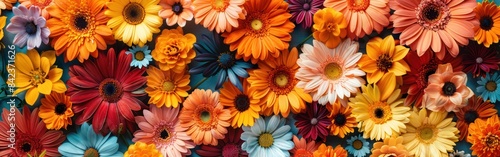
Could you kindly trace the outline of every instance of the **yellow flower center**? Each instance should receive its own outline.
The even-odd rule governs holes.
[[[388,105],[384,102],[376,102],[370,106],[369,109],[370,118],[375,122],[373,123],[380,124],[385,123],[389,120],[391,119],[392,115],[391,109],[389,105]]]
[[[225,11],[226,7],[227,9],[228,3],[226,0],[213,0],[213,1],[212,5],[215,10],[221,12]]]
[[[99,154],[97,150],[93,148],[90,148],[85,151],[83,156],[86,157],[99,157]]]
[[[436,132],[435,127],[429,125],[425,125],[418,128],[417,129],[417,138],[418,138],[424,143],[431,143],[436,139],[437,131]]]
[[[263,26],[263,25],[262,21],[258,19],[254,19],[251,23],[251,25],[252,29],[256,30],[260,30]]]
[[[136,52],[134,56],[136,60],[141,61],[145,58],[145,56],[144,52],[140,51],[139,51],[137,52]]]
[[[285,87],[288,83],[288,76],[287,76],[284,74],[278,74],[275,78],[275,82],[277,86],[281,87]]]
[[[162,86],[163,91],[165,91],[169,92],[174,90],[175,86],[175,84],[173,82],[169,81],[165,81]]]
[[[350,10],[357,11],[365,11],[368,7],[370,4],[370,0],[347,0],[347,3]]]
[[[274,138],[273,138],[272,134],[268,133],[264,133],[260,135],[258,141],[260,146],[265,148],[269,148],[273,143],[274,142]]]
[[[124,21],[132,25],[136,25],[142,23],[145,18],[146,14],[145,9],[142,5],[136,2],[130,2],[132,3],[128,3],[124,8],[122,12],[122,14]]]
[[[341,77],[342,73],[343,72],[341,66],[336,63],[329,63],[329,65],[328,63],[324,69],[324,74],[327,78],[331,80],[335,80]]]
[[[481,140],[486,144],[484,145],[488,146],[490,148],[496,148],[499,144],[500,146],[500,137],[497,135],[491,133],[487,133],[489,134],[486,136],[487,137]]]
[[[363,147],[363,142],[361,140],[357,139],[354,141],[353,141],[352,145],[354,149],[359,150]]]
[[[490,91],[491,92],[495,91],[497,89],[497,85],[495,81],[488,81],[485,86],[486,90]]]
[[[210,112],[206,111],[202,111],[200,115],[200,118],[202,122],[206,123],[210,121],[211,120],[211,116]]]
[[[46,73],[42,72],[35,70],[36,71],[31,71],[31,75],[32,77],[30,81],[33,86],[37,86],[39,84],[43,84],[45,82],[45,78],[43,77],[45,74]]]

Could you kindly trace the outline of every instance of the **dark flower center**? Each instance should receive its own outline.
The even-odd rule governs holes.
[[[74,18],[74,23],[75,27],[79,30],[86,30],[88,26],[88,22],[84,15],[77,15],[75,19]]]
[[[85,151],[83,156],[86,157],[99,157],[99,152],[94,148],[89,148]]]
[[[167,132],[165,129],[160,133],[160,137],[163,139],[167,139],[169,136],[168,130]]]
[[[347,120],[345,115],[343,114],[337,114],[336,116],[335,114],[334,121],[335,119],[334,124],[338,126],[343,126],[345,125]]]
[[[442,90],[444,94],[444,95],[448,96],[452,96],[456,91],[456,86],[451,82],[447,82],[443,85]]]
[[[57,115],[61,115],[65,113],[67,109],[66,104],[60,103],[58,104],[57,104],[55,108],[55,112]]]
[[[233,144],[226,144],[222,149],[222,156],[225,157],[235,157],[239,156],[239,147],[237,145]]]
[[[380,56],[379,57],[377,61],[377,65],[378,69],[384,72],[388,72],[388,70],[392,67],[393,63],[392,62],[392,58],[387,54],[383,54]]]
[[[484,140],[485,142],[487,147],[491,149],[498,148],[498,147],[500,144],[500,137],[497,136],[499,135],[492,134],[490,133]]]
[[[384,110],[380,108],[377,108],[377,110],[376,108],[374,112],[376,117],[379,118],[383,118],[384,116]]]
[[[435,69],[430,69],[426,71],[424,77],[425,75],[424,79],[425,77],[425,82],[428,82],[429,76],[435,73]]]
[[[21,148],[23,152],[30,152],[31,150],[31,144],[29,143],[26,143],[22,144]]]
[[[132,3],[128,3],[124,8],[122,12],[122,15],[125,21],[130,24],[135,25],[142,23],[142,22],[145,18],[146,14],[145,9],[142,5],[136,2],[130,2]]]
[[[36,34],[37,30],[37,26],[33,23],[35,22],[28,22],[25,26],[25,30],[28,35],[32,35]]]
[[[101,82],[99,88],[100,96],[104,98],[104,100],[112,103],[116,102],[121,99],[122,93],[123,95],[123,90],[121,84],[121,83],[114,79],[108,78]]]
[[[183,8],[180,2],[176,2],[172,7],[172,11],[178,15],[182,13],[183,12]]]
[[[461,155],[457,154],[453,157],[461,157]]]
[[[237,110],[241,112],[242,112],[246,111],[249,107],[250,103],[250,101],[247,95],[239,94],[241,95],[237,95],[235,99],[234,104]]]
[[[428,21],[434,21],[438,19],[440,15],[440,9],[437,5],[429,4],[431,5],[427,5],[423,10],[424,19]]]
[[[363,142],[361,140],[357,139],[353,141],[352,145],[354,149],[358,150],[362,149],[363,145]]]
[[[232,55],[228,53],[221,53],[221,54],[218,58],[219,66],[225,69],[231,68],[234,64],[234,59]]]
[[[470,111],[466,111],[464,115],[464,119],[467,124],[473,123],[479,116],[477,112],[478,111],[472,110],[468,110]]]
[[[490,91],[488,92],[493,92],[497,89],[497,85],[495,81],[488,81],[485,85],[486,90]]]
[[[493,26],[494,22],[492,18],[493,17],[488,16],[485,16],[481,17],[480,21],[480,25],[481,29],[486,30],[490,30]]]

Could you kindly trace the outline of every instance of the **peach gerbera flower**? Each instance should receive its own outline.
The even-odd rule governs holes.
[[[245,0],[197,0],[193,2],[193,4],[196,24],[204,23],[202,25],[212,31],[215,29],[217,33],[221,33],[226,31],[231,32],[233,28],[239,27],[238,19],[242,19],[241,20],[245,19],[246,13],[242,5],[247,1]]]
[[[473,91],[468,87],[466,86],[467,78],[466,74],[463,72],[453,72],[453,68],[450,63],[444,64],[438,65],[436,72],[428,77],[428,82],[429,84],[425,90],[424,89],[425,93],[423,97],[423,101],[422,105],[428,109],[437,112],[446,110],[447,112],[456,111],[461,108],[467,105],[467,100],[474,95]]]
[[[383,141],[374,143],[373,145],[371,157],[383,157],[388,156],[401,157],[405,157],[409,156],[409,152],[407,151],[405,146],[403,144],[403,140],[404,140],[403,136],[394,136],[386,138]]]
[[[49,19],[50,17],[50,15],[46,8],[47,7],[52,3],[52,0],[19,0],[19,3],[24,6],[28,8],[32,7],[30,6],[35,6],[39,7],[41,11],[41,15],[46,19]],[[15,0],[11,0],[9,1],[14,1],[15,3]]]
[[[176,24],[177,24],[181,27],[183,27],[186,25],[186,21],[191,21],[193,18],[193,8],[191,0],[161,0],[159,4],[162,8],[159,13],[159,16],[165,19],[166,19],[166,23],[168,26],[172,26]]]
[[[176,73],[181,73],[196,55],[196,52],[192,49],[193,45],[196,41],[196,37],[190,33],[184,35],[181,27],[177,27],[177,29],[166,29],[162,31],[161,35],[158,36],[155,47],[151,54],[153,58],[157,63],[160,69],[164,71],[168,70],[172,70]]]
[[[431,49],[435,52],[437,57],[442,60],[447,51],[455,58],[459,52],[459,45],[467,45],[474,36],[474,26],[477,25],[477,20],[475,20],[475,14],[473,11],[477,4],[475,0],[421,0],[417,1],[409,0],[392,0],[390,3],[391,8],[395,10],[393,15],[391,15],[390,19],[393,23],[394,28],[393,33],[401,33],[400,38],[401,43],[409,46],[418,53],[418,56],[422,56],[426,51]]]
[[[500,121],[498,115],[495,115],[485,120],[481,119],[477,119],[475,122],[470,124],[469,130],[470,136],[466,137],[468,142],[472,143],[471,149],[472,151],[472,155],[483,156],[488,157],[497,156],[500,151]]]
[[[334,149],[333,147],[329,145],[324,144],[324,143],[320,145],[317,150],[313,152],[314,157],[347,157],[347,152],[344,148],[339,145],[337,145]]]
[[[362,38],[363,36],[371,34],[373,30],[377,31],[379,34],[383,29],[384,27],[389,25],[389,21],[390,9],[388,5],[388,0],[326,0],[324,2],[324,6],[332,8],[338,11],[342,12],[348,24],[347,30],[348,30],[347,34],[349,38],[353,39]]]
[[[325,43],[328,48],[336,48],[343,38],[345,38],[347,31],[346,32],[347,23],[343,16],[343,14],[331,8],[325,8],[318,11],[314,14],[313,19],[314,23],[313,28],[314,29],[313,36],[315,39]]]

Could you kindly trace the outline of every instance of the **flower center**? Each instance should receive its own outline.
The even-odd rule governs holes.
[[[316,125],[318,121],[317,118],[312,118],[310,122],[312,125]]]
[[[433,128],[429,126],[423,126],[422,128],[418,129],[418,137],[425,142],[431,142],[430,140],[434,139],[435,137],[435,132]]]
[[[229,52],[227,53],[221,53],[221,54],[218,58],[219,66],[225,69],[227,69],[233,66],[234,64],[234,58]]]
[[[488,133],[487,137],[483,139],[483,142],[490,148],[494,148],[498,146],[499,144],[500,146],[500,139],[497,135],[489,133]]]
[[[263,26],[263,24],[261,20],[259,19],[255,19],[251,21],[251,25],[252,29],[256,30],[256,31],[260,30]]]
[[[328,22],[326,26],[328,31],[331,32],[335,32],[337,29],[337,24],[333,23],[330,22],[329,24]]]
[[[137,51],[134,56],[136,60],[141,61],[145,58],[145,56],[144,52],[140,51]]]
[[[31,150],[31,144],[29,143],[23,143],[21,146],[21,150],[24,152],[30,152]]]
[[[392,66],[393,65],[392,58],[387,54],[383,54],[380,56],[379,57],[377,61],[377,65],[378,69],[384,72],[388,72],[388,71]]]
[[[33,71],[31,71],[31,76],[32,76],[30,81],[33,86],[37,86],[39,84],[43,84],[45,82],[45,78],[43,76],[46,74],[43,72],[41,72],[37,70]]]
[[[82,31],[87,30],[88,28],[89,23],[85,15],[81,14],[79,14],[75,16],[74,21],[74,26],[77,30]]]
[[[144,7],[140,4],[136,2],[130,2],[132,3],[128,3],[124,8],[122,12],[122,15],[125,21],[130,24],[132,25],[136,25],[142,23],[145,18],[146,14]]]
[[[28,22],[25,26],[25,30],[28,35],[32,35],[36,34],[37,30],[37,26],[33,23],[35,22]]]
[[[467,124],[469,124],[475,121],[479,116],[477,112],[478,111],[472,110],[468,110],[470,111],[466,111],[464,115],[464,119]]]
[[[480,21],[480,25],[481,29],[486,30],[491,30],[491,29],[493,26],[494,22],[492,18],[493,17],[488,16],[484,16],[482,17],[481,17]]]
[[[276,75],[274,79],[275,84],[280,87],[285,87],[288,83],[288,77],[285,73],[281,73],[277,75]]]
[[[442,90],[444,95],[448,96],[452,96],[456,91],[456,86],[451,82],[447,82],[443,85]]]
[[[58,115],[63,115],[67,109],[66,104],[60,103],[56,105],[55,109],[55,113]]]
[[[427,29],[436,31],[440,29],[444,29],[449,21],[451,16],[450,13],[449,9],[447,5],[444,1],[424,0],[422,0],[418,7],[417,6],[416,11],[417,23],[418,23],[422,26]]]
[[[180,2],[176,2],[172,7],[172,11],[176,14],[178,15],[182,13],[183,12],[183,8],[181,3]]]
[[[116,102],[121,99],[122,93],[123,95],[123,90],[121,84],[121,83],[114,79],[108,78],[107,78],[100,83],[99,90],[100,96],[103,97],[104,100],[109,102],[112,103]]]
[[[438,19],[439,17],[440,15],[441,17],[440,8],[438,6],[434,5],[430,4],[432,5],[429,5],[423,9],[424,19],[426,19],[428,21],[434,21]]]
[[[363,142],[361,140],[357,139],[353,141],[352,145],[354,149],[358,150],[362,149],[363,145]]]
[[[258,141],[260,146],[265,148],[269,148],[273,143],[274,142],[274,138],[273,138],[272,134],[268,133],[264,133],[260,135]]]
[[[370,4],[370,0],[347,0],[347,6],[348,6],[350,10],[357,11],[365,11],[368,7]]]
[[[215,10],[220,12],[225,11],[225,10],[227,7],[229,3],[227,2],[225,1],[227,0],[213,0],[212,6]]]
[[[303,6],[303,10],[307,10],[306,11],[310,10],[310,4],[308,3],[304,3]]]
[[[175,86],[175,84],[173,82],[169,81],[165,81],[164,83],[163,81],[162,90],[165,91],[169,92],[174,90]]]
[[[384,116],[384,112],[383,109],[379,108],[377,108],[374,112],[376,117],[378,118],[382,118]]]
[[[391,107],[384,102],[376,102],[369,107],[371,121],[372,120],[375,122],[373,123],[379,124],[386,123],[392,116]]]
[[[234,104],[237,110],[241,112],[242,112],[246,111],[249,107],[250,103],[250,101],[247,95],[241,94],[239,95],[237,95],[235,99]]]
[[[84,155],[82,156],[87,157],[99,157],[99,155],[98,151],[94,148],[88,148],[84,153]]]
[[[488,81],[485,86],[486,90],[490,91],[488,92],[493,92],[497,89],[497,85],[495,81]]]
[[[480,57],[478,57],[477,59],[476,57],[476,62],[477,64],[481,64],[483,61],[484,60]]]
[[[169,138],[169,132],[165,129],[164,128],[162,132],[160,132],[160,137],[165,140],[165,139]]]
[[[298,81],[294,76],[295,72],[293,71],[289,68],[283,65],[276,67],[274,70],[270,71],[267,80],[269,88],[273,91],[278,95],[288,94],[295,86]]]
[[[334,121],[335,119],[334,124],[337,126],[344,126],[347,120],[345,115],[343,114],[337,114],[336,116],[335,114]]]
[[[326,65],[324,69],[324,74],[327,78],[331,80],[335,80],[341,77],[343,71],[339,64],[335,63],[330,63]]]
[[[222,156],[225,157],[235,157],[239,156],[239,147],[237,145],[233,144],[226,144],[222,149]]]
[[[201,112],[200,117],[201,121],[205,123],[209,122],[211,120],[211,116],[210,112],[209,112],[205,110]]]

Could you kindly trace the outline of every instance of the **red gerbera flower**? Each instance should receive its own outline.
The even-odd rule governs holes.
[[[99,132],[106,133],[110,131],[116,134],[120,130],[122,126],[126,126],[132,131],[133,126],[131,125],[135,120],[132,111],[137,111],[141,109],[141,106],[145,106],[142,102],[134,97],[145,95],[134,92],[146,83],[146,78],[142,76],[146,69],[131,69],[130,64],[132,60],[132,56],[126,54],[124,49],[120,52],[118,57],[116,57],[114,49],[110,48],[107,55],[103,53],[95,60],[88,60],[80,65],[72,65],[69,70],[70,79],[67,81],[68,89],[67,95],[70,95],[73,103],[73,112],[82,114],[75,121],[79,125],[92,118],[92,125],[95,132]]]
[[[219,156],[228,157],[247,157],[248,153],[245,151],[241,149],[241,146],[244,141],[242,141],[240,137],[243,132],[241,128],[234,129],[230,127],[229,129],[228,127],[228,133],[226,134],[224,139],[219,139],[218,145],[214,146],[210,145],[202,145],[199,150],[196,150],[196,153],[201,156],[206,157],[221,157]]]
[[[500,58],[496,57],[497,52],[493,47],[489,48],[486,48],[485,46],[477,44],[477,42],[471,42],[467,45],[469,46],[464,47],[461,54],[462,54],[464,60],[463,61],[464,68],[463,71],[467,73],[472,73],[474,77],[483,76],[483,77],[488,73],[493,70],[499,70]]]
[[[298,134],[303,135],[301,136],[307,140],[316,140],[318,137],[325,141],[328,134],[328,126],[330,126],[331,122],[331,121],[328,117],[328,111],[326,107],[326,106],[318,104],[317,102],[313,102],[312,104],[308,105],[307,104],[306,112],[300,113],[295,116],[296,121],[295,124],[297,126],[298,130]]]

